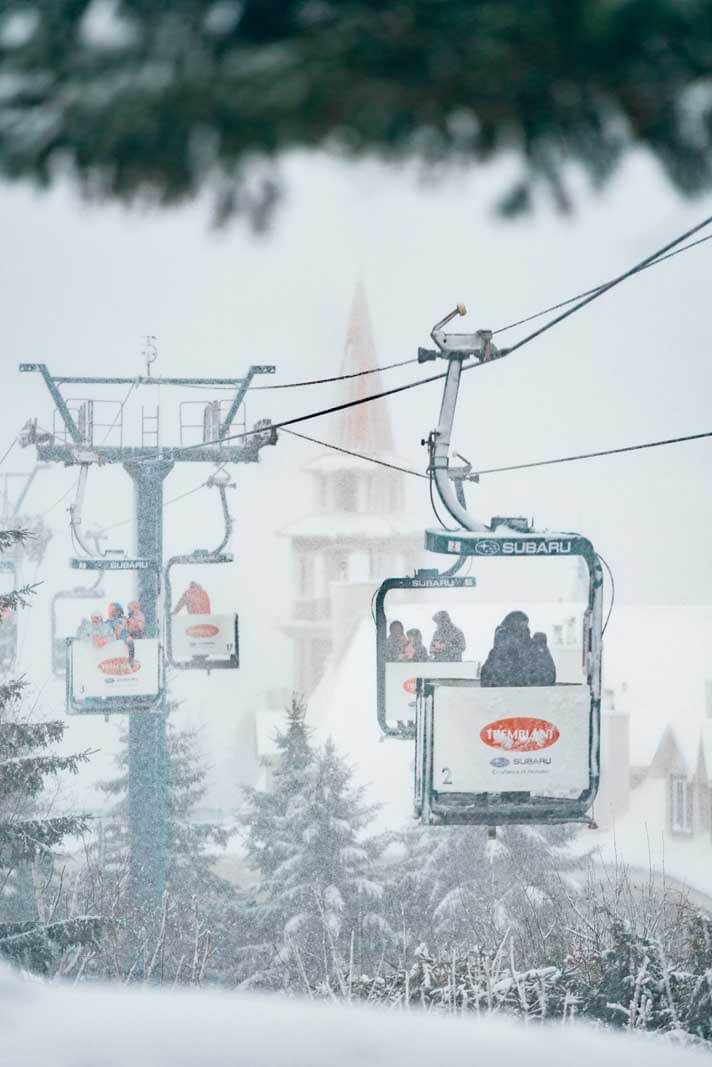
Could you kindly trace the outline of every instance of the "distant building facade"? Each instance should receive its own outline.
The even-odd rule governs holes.
[[[406,517],[405,475],[344,453],[329,451],[306,466],[313,483],[312,512],[281,531],[291,542],[294,595],[291,617],[285,627],[293,641],[295,690],[308,697],[321,678],[332,651],[345,646],[378,584],[387,576],[408,574],[416,565],[423,546],[423,526]],[[393,461],[394,443],[387,405],[382,401],[353,407],[342,412],[333,443],[346,450]],[[349,321],[341,373],[348,376],[376,369],[377,359],[370,317],[363,285],[357,286]],[[379,372],[349,379],[348,399],[355,400],[383,389]]]

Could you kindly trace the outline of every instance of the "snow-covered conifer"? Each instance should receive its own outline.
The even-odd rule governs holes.
[[[495,950],[506,932],[516,936],[518,953],[524,962],[536,958],[544,940],[550,959],[556,942],[555,912],[562,882],[579,862],[567,853],[566,845],[572,831],[558,827],[511,826],[499,829],[495,840],[489,840],[484,826],[462,827],[418,827],[404,835],[405,857],[395,872],[389,895],[393,925],[399,930],[405,951],[424,942],[435,952],[466,951],[469,946]]]
[[[50,884],[56,851],[65,838],[84,833],[88,827],[85,817],[70,815],[47,816],[42,807],[42,793],[47,781],[66,773],[76,773],[89,754],[57,755],[53,747],[61,741],[65,731],[65,723],[61,721],[34,722],[23,707],[24,681],[15,679],[0,685],[0,954],[36,973],[51,974],[58,968],[67,950],[74,948],[76,961],[83,946],[93,946],[100,932],[100,920],[95,916],[68,915],[63,894],[53,892],[51,901],[40,886]],[[33,588],[29,586],[0,595],[0,612],[13,612],[26,605]],[[30,542],[24,531],[0,531],[0,550],[5,551]],[[15,623],[2,617],[0,627]]]
[[[383,884],[376,865],[384,846],[383,840],[365,833],[378,807],[367,803],[364,788],[354,785],[352,768],[339,756],[331,740],[319,751],[310,748],[304,708],[295,700],[288,712],[287,730],[276,738],[280,753],[271,793],[249,790],[250,809],[247,818],[248,857],[263,878],[256,892],[251,918],[257,937],[252,947],[253,982],[311,987],[321,982],[339,985],[353,968],[373,965],[376,954],[382,954],[384,938],[391,936],[382,913]]]
[[[205,980],[233,981],[235,949],[240,929],[240,895],[233,885],[214,872],[215,860],[230,836],[225,826],[193,818],[206,790],[207,771],[200,757],[198,730],[177,728],[167,719],[167,878],[161,916],[145,916],[132,903],[129,882],[128,786],[128,731],[123,734],[121,747],[115,759],[119,771],[115,778],[99,783],[102,791],[116,800],[111,812],[104,820],[101,837],[90,852],[83,887],[84,899],[110,912],[115,920],[110,937],[92,964],[92,973],[124,980],[149,979],[153,981],[199,983]]]

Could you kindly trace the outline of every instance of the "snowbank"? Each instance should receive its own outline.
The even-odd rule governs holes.
[[[3,1067],[160,1067],[354,1067],[440,1067],[551,1067],[555,1064],[579,1067],[626,1067],[644,1057],[646,1067],[695,1067],[700,1054],[675,1047],[661,1038],[647,1039],[595,1031],[581,1024],[526,1026],[501,1018],[445,1017],[354,1006],[250,995],[195,991],[164,991],[52,986],[22,980],[6,969],[0,969],[0,1044]]]

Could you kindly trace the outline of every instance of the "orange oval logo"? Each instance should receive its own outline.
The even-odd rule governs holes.
[[[197,638],[208,638],[216,636],[219,632],[219,627],[212,624],[200,624],[189,626],[186,630],[186,635]]]
[[[403,688],[407,693],[412,694],[416,693],[417,683],[417,678],[410,678],[403,682]]]
[[[560,738],[560,732],[556,726],[545,720],[527,717],[512,717],[498,720],[483,727],[480,732],[480,739],[490,747],[510,751],[525,752],[543,749],[552,745]]]
[[[141,664],[135,660],[132,664],[127,657],[115,657],[100,662],[98,665],[100,671],[105,674],[115,676],[123,676],[133,674],[140,670]]]

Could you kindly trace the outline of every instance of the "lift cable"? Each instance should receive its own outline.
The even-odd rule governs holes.
[[[3,455],[0,459],[0,466],[5,462],[13,448],[18,440],[17,435],[11,442]]]
[[[694,227],[679,236],[620,275],[612,279],[560,315],[549,321],[508,348],[500,350],[497,358],[501,358],[510,354],[527,344],[628,278],[646,268],[677,245],[701,229],[712,224],[712,216],[709,216]],[[277,430],[319,417],[331,414],[390,396],[445,378],[448,372],[442,372],[363,397],[348,401],[302,415],[269,424],[270,429]],[[244,431],[214,439],[185,446],[184,451],[214,445],[218,445],[234,440],[239,440],[265,432],[266,427]],[[488,365],[484,362],[474,362],[463,366],[463,372]]]
[[[72,484],[58,499],[39,515],[39,518],[44,518],[69,496],[76,488],[78,481],[78,477]]]
[[[193,488],[182,493],[164,502],[163,509],[185,498],[194,494],[207,485],[207,481],[202,481]],[[122,526],[130,524],[133,520],[133,516],[129,518],[101,528],[99,531],[100,534],[106,533]]]
[[[289,383],[252,386],[250,391],[284,389],[338,382],[365,376],[417,363],[417,358],[411,358],[395,362],[382,366],[351,373],[317,379],[298,381]]]
[[[124,408],[134,390],[138,387],[138,381],[132,383],[122,401],[120,401],[120,407],[113,421],[109,426],[100,445],[101,448],[105,445],[108,438],[111,433],[116,426],[118,421],[123,418]]]
[[[453,533],[457,532],[456,528],[451,528],[447,526],[439,514],[435,500],[433,490],[433,479],[432,472],[428,473],[429,487],[429,493],[431,508],[440,526],[447,532]]]
[[[559,464],[637,451],[708,438],[712,437],[712,431],[705,432],[664,439],[616,448],[569,455],[552,459],[542,460],[520,464],[478,470],[479,475],[502,473]]]
[[[712,437],[712,431],[698,433],[663,439],[637,444],[608,449],[568,455],[551,459],[532,461],[519,464],[473,470],[473,475],[480,475],[496,474],[529,469],[633,452],[653,448],[704,439]],[[375,464],[397,470],[401,472],[421,478],[427,478],[428,475],[409,468],[396,465],[362,453],[345,449],[323,440],[314,438],[291,430],[286,430],[287,433],[338,452],[342,452]]]
[[[709,438],[712,438],[712,431],[687,435],[616,448],[572,455],[514,465],[491,468],[484,468],[472,474],[481,475],[503,473],[614,455]],[[342,454],[348,455],[379,466],[423,479],[430,479],[427,474],[331,443],[293,430],[285,429],[284,433]],[[194,494],[208,484],[204,481],[194,487],[164,502],[164,508]],[[101,534],[131,523],[133,519],[129,518],[100,529]],[[45,515],[60,503],[75,488],[74,484],[43,514]]]
[[[501,333],[517,326],[525,324],[546,314],[560,309],[575,301],[605,289],[608,283],[601,284],[539,311],[533,314],[492,331],[495,334]],[[712,240],[712,233],[673,251],[667,253],[640,267],[639,271],[645,270],[707,241]]]
[[[351,373],[322,378],[275,384],[251,386],[250,391],[286,389],[333,383],[365,376],[417,363],[417,359],[411,358],[381,366]],[[527,323],[566,306],[575,301],[604,290],[611,284],[606,282],[575,295],[526,317],[494,330],[492,334],[497,334]],[[712,239],[712,234],[665,254],[656,256],[652,261],[637,267],[634,272],[645,270],[696,246]],[[209,389],[215,388],[229,390],[231,386],[204,386]]]
[[[652,265],[677,245],[712,223],[712,215],[708,217],[629,269],[596,289],[573,306],[506,349],[501,350],[499,356],[504,356],[512,353],[550,329],[625,280]]]
[[[428,475],[411,468],[406,467],[336,445],[326,441],[289,429],[285,429],[284,432],[295,437],[330,449],[334,451],[394,470],[421,478],[428,478]]]

